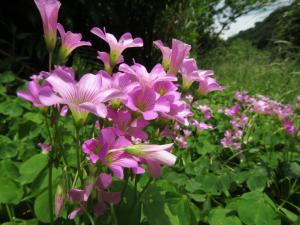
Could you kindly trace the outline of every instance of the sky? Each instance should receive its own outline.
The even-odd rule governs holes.
[[[294,0],[279,0],[277,1],[271,5],[266,7],[266,8],[254,11],[251,12],[238,18],[235,22],[231,24],[228,30],[224,30],[221,35],[220,37],[224,39],[226,39],[236,34],[240,31],[250,29],[248,28],[254,27],[256,22],[262,21],[271,13],[278,8],[284,6],[290,5],[293,1]],[[216,22],[216,30],[220,29],[220,25]]]

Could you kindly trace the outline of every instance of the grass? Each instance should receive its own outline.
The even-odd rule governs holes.
[[[252,46],[250,42],[236,40],[229,45],[220,47],[211,52],[203,59],[203,63],[199,65],[204,66],[215,71],[215,74],[219,82],[226,88],[233,91],[238,90],[246,90],[252,93],[263,94],[284,102],[294,103],[296,100],[296,96],[300,94],[300,66],[299,62],[286,59],[285,60],[275,57],[277,56],[266,50],[260,50]]]

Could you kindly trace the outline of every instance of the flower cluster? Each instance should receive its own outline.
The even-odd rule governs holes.
[[[98,57],[103,63],[104,67],[97,74],[88,73],[76,79],[75,71],[70,67],[62,66],[67,58],[79,46],[91,46],[91,42],[81,41],[82,35],[66,31],[61,24],[57,23],[57,19],[60,2],[56,0],[35,0],[42,17],[46,44],[48,48],[50,60],[55,49],[57,29],[61,38],[61,43],[58,54],[60,61],[60,65],[55,65],[53,70],[45,71],[31,77],[27,91],[18,91],[18,96],[30,102],[35,106],[45,111],[50,108],[59,112],[61,116],[66,116],[69,111],[74,121],[75,130],[82,129],[88,122],[89,115],[94,115],[99,133],[82,143],[82,149],[89,166],[99,174],[95,182],[88,182],[85,188],[73,188],[68,193],[69,199],[79,204],[80,207],[75,209],[69,216],[71,220],[78,214],[84,211],[93,190],[97,192],[98,203],[95,209],[95,215],[100,215],[104,213],[107,204],[117,204],[120,200],[120,194],[108,192],[107,188],[113,184],[111,175],[103,172],[109,170],[117,179],[125,179],[124,169],[128,169],[132,175],[145,173],[147,167],[152,178],[161,176],[161,165],[172,166],[176,163],[176,157],[172,152],[173,143],[156,144],[156,138],[149,138],[150,134],[146,132],[148,127],[154,127],[157,135],[164,134],[178,141],[183,148],[187,145],[185,139],[192,133],[186,129],[183,136],[178,136],[175,130],[180,130],[180,125],[186,126],[191,124],[191,113],[190,104],[184,97],[189,95],[190,86],[194,83],[197,87],[193,93],[196,99],[209,92],[223,89],[216,81],[211,70],[199,70],[195,59],[189,57],[191,46],[181,41],[172,39],[172,48],[166,47],[160,40],[153,42],[162,52],[162,64],[157,64],[150,70],[135,61],[131,64],[125,64],[123,54],[126,49],[143,46],[143,40],[139,38],[133,38],[130,33],[123,34],[119,40],[113,35],[98,27],[91,28],[91,32],[107,43],[110,48],[109,52],[98,51]],[[212,129],[213,126],[197,121],[192,122],[199,130]],[[210,119],[212,115],[208,106],[198,106],[206,119]],[[51,156],[58,150],[44,144],[40,144],[41,148]],[[170,133],[159,124],[171,124],[174,129]],[[80,158],[77,155],[78,165],[77,171],[81,177]],[[61,197],[58,205],[61,207]],[[60,212],[59,208],[55,211]]]
[[[289,134],[295,134],[298,130],[291,120],[294,114],[294,110],[298,107],[294,107],[291,105],[285,105],[279,102],[262,95],[257,95],[257,97],[252,97],[246,92],[236,92],[235,97],[238,102],[229,108],[224,109],[219,111],[230,117],[230,121],[232,126],[232,130],[226,130],[224,134],[224,138],[221,140],[221,144],[226,148],[238,149],[241,148],[241,144],[242,138],[245,133],[245,127],[252,125],[249,122],[249,115],[253,116],[257,114],[274,116],[275,117],[282,121],[283,129]]]

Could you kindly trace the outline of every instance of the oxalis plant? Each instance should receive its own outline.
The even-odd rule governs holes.
[[[190,124],[192,115],[191,108],[193,102],[209,92],[223,89],[213,77],[213,71],[198,69],[195,59],[189,57],[190,45],[176,39],[172,39],[172,48],[165,46],[159,39],[153,43],[162,53],[162,62],[155,65],[150,72],[141,64],[134,61],[130,64],[124,64],[123,52],[128,48],[138,48],[143,46],[143,40],[139,38],[133,38],[129,32],[124,34],[118,39],[103,28],[94,27],[90,31],[109,45],[110,52],[98,51],[98,58],[104,65],[96,74],[90,73],[82,75],[79,79],[72,67],[66,67],[64,64],[75,49],[82,46],[92,46],[90,42],[82,40],[82,34],[69,32],[57,20],[61,3],[56,0],[34,0],[42,18],[45,41],[49,55],[49,69],[32,76],[27,85],[28,90],[16,93],[19,97],[31,102],[44,116],[44,124],[47,130],[47,139],[39,145],[48,158],[48,196],[47,204],[50,224],[59,223],[59,218],[63,217],[74,221],[78,224],[122,224],[122,218],[118,218],[116,209],[119,205],[127,203],[128,214],[136,210],[140,212],[144,204],[143,195],[154,180],[162,175],[162,166],[172,167],[177,161],[184,160],[176,158],[176,152],[185,145],[184,137],[180,135],[180,128]],[[74,143],[65,144],[64,137],[66,127],[70,127],[68,121],[73,123],[72,128],[74,136]],[[64,151],[76,151],[76,166],[70,165]],[[53,170],[60,168],[63,174],[58,184],[53,184]],[[57,30],[61,41],[57,45]],[[133,194],[128,197],[129,185]],[[54,55],[56,60],[58,65],[53,65]]]

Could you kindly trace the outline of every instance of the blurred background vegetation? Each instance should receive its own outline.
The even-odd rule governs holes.
[[[59,21],[69,30],[82,33],[85,40],[91,40],[94,46],[90,48],[79,48],[70,60],[77,69],[83,73],[89,70],[98,71],[100,63],[96,58],[96,50],[107,50],[107,45],[89,32],[93,26],[106,27],[107,32],[113,33],[118,37],[123,33],[129,31],[135,36],[143,37],[144,43],[143,49],[129,49],[125,54],[128,59],[143,63],[149,68],[158,62],[161,53],[153,48],[152,41],[160,39],[170,46],[172,36],[193,45],[192,55],[198,59],[200,67],[213,69],[223,85],[233,89],[242,89],[255,90],[275,97],[279,92],[284,94],[283,99],[289,100],[299,90],[300,32],[300,0],[295,0],[288,6],[279,8],[263,21],[256,23],[255,27],[241,32],[225,41],[219,36],[235,21],[240,17],[252,11],[263,9],[267,6],[274,4],[279,1],[273,0],[155,0],[150,1],[134,0],[115,1],[107,0],[64,0],[59,15]],[[0,72],[11,71],[22,78],[27,78],[34,73],[46,68],[47,56],[43,40],[41,19],[33,0],[17,0],[13,1],[6,1],[0,7],[0,27],[1,31],[0,42]],[[216,28],[216,20],[220,22]]]

